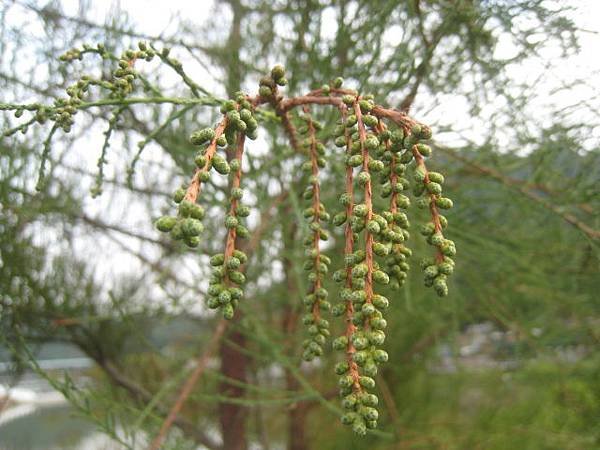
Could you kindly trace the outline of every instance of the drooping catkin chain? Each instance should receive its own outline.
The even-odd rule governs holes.
[[[325,166],[325,148],[317,139],[316,135],[317,129],[322,129],[322,125],[314,120],[310,114],[308,107],[303,108],[304,114],[301,118],[305,123],[299,130],[307,136],[305,144],[309,159],[303,166],[304,171],[310,174],[308,185],[303,194],[304,198],[310,202],[310,206],[304,210],[304,215],[309,222],[309,233],[304,242],[307,257],[304,268],[309,271],[310,292],[304,297],[304,303],[308,313],[304,316],[303,321],[307,328],[310,337],[303,342],[304,351],[303,358],[308,361],[323,354],[323,346],[329,336],[329,322],[321,316],[321,312],[330,310],[330,305],[327,300],[328,292],[323,285],[323,281],[328,272],[328,267],[331,261],[328,257],[321,252],[320,241],[328,239],[328,232],[322,228],[322,221],[329,221],[329,216],[320,200],[321,196],[319,175],[320,169]]]
[[[185,192],[184,198],[183,200],[195,203],[201,190],[201,184],[203,180],[202,174],[208,173],[212,164],[212,160],[217,148],[217,142],[224,133],[226,127],[228,122],[227,116],[225,116],[214,130],[214,135],[204,155],[204,165],[195,169],[192,179]],[[212,133],[208,131],[201,130],[201,132],[194,135],[191,139],[193,143],[203,143],[205,135],[207,137],[211,135]]]

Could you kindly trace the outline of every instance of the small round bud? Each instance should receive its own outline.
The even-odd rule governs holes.
[[[277,80],[284,77],[285,75],[285,67],[279,64],[274,66],[271,70],[271,75],[274,80]]]
[[[378,283],[383,284],[389,284],[389,276],[384,272],[380,270],[377,270],[373,272],[373,280]]]
[[[159,231],[163,232],[167,232],[171,231],[177,222],[177,218],[176,217],[168,216],[163,216],[156,221],[156,226]]]
[[[235,216],[229,215],[228,215],[225,220],[225,226],[228,228],[233,228],[237,227],[238,223],[239,223],[237,218]]]
[[[224,254],[221,253],[213,255],[210,259],[210,264],[213,266],[219,266],[223,265],[224,261]]]
[[[185,196],[186,191],[184,189],[180,188],[175,191],[173,195],[173,201],[176,203],[180,203],[183,199]]]
[[[270,87],[268,86],[260,86],[259,91],[259,95],[266,98],[271,97],[273,93]]]
[[[440,197],[435,200],[436,205],[441,208],[444,209],[449,209],[453,207],[453,203],[451,199],[444,197]]]

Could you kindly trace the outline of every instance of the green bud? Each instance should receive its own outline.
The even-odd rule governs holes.
[[[194,160],[195,163],[198,168],[203,168],[206,164],[206,157],[202,154],[198,153],[200,154],[197,154]]]
[[[344,102],[347,106],[351,106],[353,105],[355,101],[355,97],[351,95],[347,94],[342,97],[343,104]]]
[[[250,213],[250,209],[248,206],[242,205],[238,205],[236,209],[236,215],[240,217],[248,217]]]
[[[332,345],[333,349],[336,350],[345,350],[348,344],[348,338],[345,336],[341,336],[333,340]]]
[[[367,393],[363,393],[360,397],[360,402],[365,406],[367,406],[374,407],[378,405],[378,398],[376,395]]]
[[[199,220],[191,218],[187,218],[182,221],[181,228],[184,236],[191,237],[197,236],[202,233],[204,228],[202,224]]]
[[[368,355],[366,351],[358,351],[360,352],[355,352],[352,357],[353,361],[359,366],[363,366],[366,362],[368,358]]]
[[[370,323],[372,328],[375,330],[382,330],[386,328],[387,326],[387,322],[385,319],[381,318],[373,318]]]
[[[200,238],[197,236],[188,236],[184,237],[184,239],[185,244],[189,247],[194,248],[198,246],[200,242]]]
[[[425,144],[417,144],[417,150],[421,155],[426,157],[430,156],[432,152],[431,147]]]
[[[357,180],[360,185],[363,186],[367,185],[370,182],[371,178],[369,173],[367,172],[360,172],[357,177]]]
[[[352,277],[355,278],[362,278],[367,274],[368,270],[366,264],[358,264],[352,268]]]
[[[376,310],[373,304],[369,303],[364,303],[362,307],[361,306],[361,311],[364,315],[368,317],[374,314]]]
[[[173,199],[175,203],[179,203],[184,199],[186,191],[182,188],[180,188],[176,190],[173,195]]]
[[[365,98],[366,99],[361,99],[359,102],[359,107],[360,105],[361,112],[365,114],[372,110],[373,106],[374,106],[373,102],[368,100]]]
[[[334,79],[333,83],[332,83],[334,88],[338,89],[342,87],[344,81],[342,77],[338,77]]]
[[[346,222],[347,218],[346,212],[341,212],[334,215],[333,220],[333,224],[336,226],[340,226],[344,224]]]
[[[388,361],[388,354],[384,350],[378,349],[373,352],[373,359],[378,363],[384,363]]]
[[[381,295],[375,294],[374,294],[372,298],[373,305],[380,309],[384,309],[388,308],[389,304],[389,302],[387,298]]]
[[[374,136],[370,136],[365,140],[364,144],[367,149],[372,150],[376,149],[379,145],[379,140]]]
[[[352,424],[352,431],[361,436],[363,436],[366,434],[366,430],[367,430],[365,421],[361,419],[356,419]]]
[[[226,320],[230,320],[233,318],[234,314],[234,309],[230,302],[229,303],[225,305],[223,307],[222,313],[223,311],[223,316]]]
[[[238,237],[243,238],[248,238],[250,234],[249,230],[244,226],[240,224],[239,223],[236,227],[236,233]]]
[[[260,86],[259,89],[259,95],[266,98],[271,97],[273,94],[273,92],[269,86]]]
[[[348,372],[349,371],[349,367],[348,363],[344,361],[345,362],[340,362],[335,365],[334,370],[337,375],[342,375]]]
[[[352,341],[354,346],[357,350],[363,350],[367,348],[369,344],[368,340],[365,338],[356,334],[352,337]]]
[[[367,420],[377,420],[378,418],[378,412],[375,408],[369,407],[363,407],[365,408],[361,408],[361,413],[363,417]]]
[[[378,256],[387,256],[389,253],[389,248],[385,245],[381,243],[376,242],[373,246],[373,252]]]
[[[222,147],[227,146],[228,143],[225,135],[221,135],[217,138],[216,142],[218,146]]]
[[[378,283],[383,284],[388,284],[390,280],[389,281],[389,277],[385,272],[378,270],[377,270],[373,272],[373,280]]]
[[[239,200],[243,198],[244,193],[243,189],[239,188],[233,188],[231,191],[231,197],[234,199]]]
[[[383,161],[378,160],[374,159],[371,159],[368,164],[369,169],[374,172],[379,172],[383,170],[385,166],[383,162]]]
[[[438,197],[440,198],[436,198],[435,202],[438,207],[442,209],[449,209],[453,207],[453,203],[451,199],[444,197]]]
[[[454,266],[451,264],[447,262],[444,262],[438,266],[438,271],[443,274],[446,275],[450,275],[452,274],[454,270]]]
[[[277,80],[284,77],[285,75],[285,67],[279,64],[274,66],[271,70],[271,75],[274,80]]]
[[[234,250],[233,252],[233,256],[240,260],[241,263],[244,264],[247,262],[247,255],[243,252],[239,250]]]
[[[437,183],[442,184],[444,183],[444,179],[443,175],[437,172],[428,172],[428,176],[430,181]]]
[[[339,387],[343,388],[347,387],[351,387],[354,383],[354,381],[352,377],[348,375],[347,375],[339,378],[338,383]]]
[[[231,302],[231,295],[229,291],[227,290],[222,290],[219,294],[218,296],[219,302],[221,305],[225,305]]]
[[[215,131],[211,128],[207,128],[194,132],[190,137],[190,142],[194,145],[201,145],[208,141],[211,141],[215,135]]]
[[[235,283],[239,285],[241,285],[245,284],[246,280],[246,278],[244,274],[238,271],[231,271],[228,275],[230,280]]]
[[[374,127],[377,126],[378,122],[377,116],[376,118],[375,116],[368,114],[367,114],[363,116],[363,120],[364,124],[370,127]]]
[[[359,384],[367,389],[373,389],[375,386],[375,382],[373,378],[365,376],[361,376],[359,379]]]
[[[159,231],[163,232],[167,232],[171,231],[177,222],[177,218],[176,217],[168,216],[163,216],[156,221],[156,226]]]
[[[225,226],[228,228],[235,228],[238,224],[239,223],[237,218],[235,216],[229,215],[228,215],[225,220]]]
[[[448,293],[448,288],[445,280],[440,277],[439,277],[434,280],[433,285],[434,288],[439,297],[443,297],[447,295]]]
[[[339,136],[335,138],[334,142],[335,146],[340,148],[346,146],[346,140],[344,136]]]
[[[385,340],[386,336],[384,332],[380,330],[374,330],[376,331],[371,331],[368,336],[369,342],[373,345],[379,346],[383,344]]]
[[[374,220],[370,220],[367,224],[367,230],[372,234],[379,234],[381,230],[380,226],[378,222]]]
[[[356,205],[355,205],[353,210],[353,214],[358,217],[366,217],[369,211],[366,205],[362,204],[358,204]]]

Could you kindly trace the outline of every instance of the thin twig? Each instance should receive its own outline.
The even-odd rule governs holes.
[[[158,450],[161,446],[168,432],[187,399],[191,394],[194,387],[205,369],[209,359],[217,349],[217,345],[224,333],[229,322],[225,319],[221,319],[218,324],[216,329],[210,341],[203,354],[199,357],[195,368],[184,384],[177,399],[171,408],[168,415],[165,419],[158,433],[148,448],[150,450]]]

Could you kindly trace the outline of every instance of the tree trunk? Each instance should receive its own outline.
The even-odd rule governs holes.
[[[245,348],[247,344],[245,336],[240,332],[234,329],[241,319],[241,312],[238,308],[228,333],[222,341],[220,347],[221,373],[226,377],[243,383],[247,383],[248,356],[238,350],[238,348]],[[241,68],[239,60],[242,43],[241,34],[241,23],[245,13],[239,0],[230,0],[226,1],[232,9],[233,18],[225,50],[222,55],[223,59],[222,63],[226,70],[227,76],[225,85],[228,93],[231,97],[241,87]],[[221,402],[219,406],[219,418],[223,443],[223,450],[246,450],[248,446],[246,428],[248,409],[241,405]],[[219,386],[219,394],[227,397],[242,398],[245,394],[245,389],[222,381]],[[231,160],[234,155],[231,146],[227,151],[227,159]],[[236,240],[236,248],[239,248],[239,240]]]
[[[248,409],[240,405],[221,402],[219,406],[219,416],[222,433],[223,445],[223,450],[247,450],[246,421],[248,413]],[[248,357],[235,347],[246,348],[246,339],[244,335],[235,329],[235,322],[226,336],[221,342],[220,350],[221,360],[221,372],[225,377],[246,383],[246,369],[248,365]],[[246,392],[243,387],[230,385],[227,381],[222,381],[219,387],[220,395],[235,398],[242,398]],[[241,315],[239,309],[233,321],[239,322]]]
[[[291,405],[288,411],[288,433],[287,450],[309,450],[306,433],[306,419],[308,411],[307,402],[301,402]],[[294,250],[295,235],[297,231],[297,227],[295,223],[289,223],[289,229],[284,232],[284,253],[286,256],[283,260],[284,272],[289,295],[291,299],[297,297],[298,289],[293,280],[294,275],[292,267],[293,263],[289,256]],[[287,302],[284,307],[282,324],[282,328],[286,336],[290,337],[291,341],[288,347],[288,352],[296,352],[296,346],[293,341],[293,337],[296,331],[298,322],[298,317],[297,304],[293,302]],[[291,392],[299,390],[299,383],[290,371],[287,369],[285,373],[287,390]],[[287,211],[285,216],[291,216],[293,211]]]

